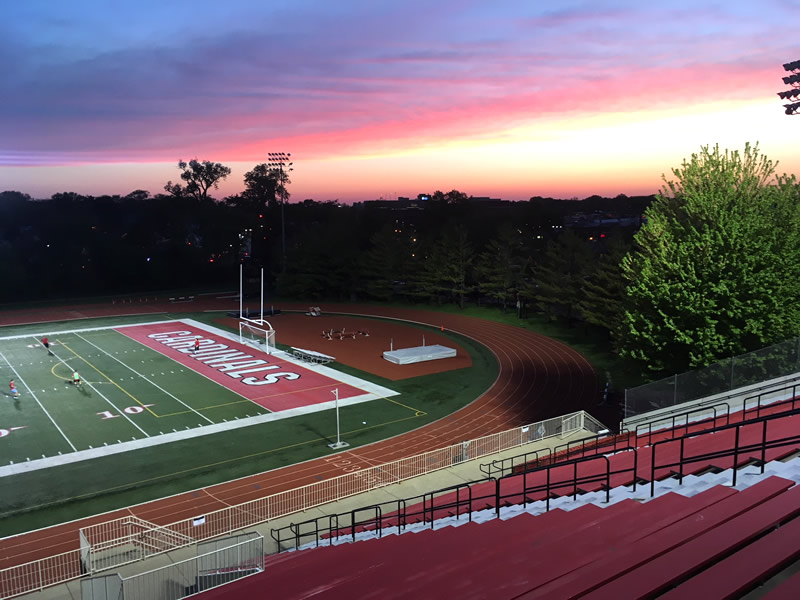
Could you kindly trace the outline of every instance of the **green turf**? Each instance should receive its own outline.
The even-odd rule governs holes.
[[[27,348],[35,342],[33,336],[9,348],[5,340],[0,349],[36,393],[63,432],[51,431],[49,435],[32,435],[33,431],[48,426],[49,420],[23,387],[21,400],[6,399],[0,410],[1,426],[37,415],[37,426],[15,431],[1,441],[13,440],[17,461],[71,450],[70,444],[79,449],[181,428],[201,425],[199,414],[214,419],[235,418],[243,403],[238,395],[229,403],[219,396],[226,391],[191,371],[161,376],[182,366],[124,336],[109,331],[64,333],[72,329],[157,320],[152,315],[140,318],[88,320],[46,325],[56,357],[49,357],[41,347]],[[333,453],[327,446],[335,437],[334,411],[324,411],[95,459],[6,477],[0,507],[0,537],[268,470]],[[340,370],[401,392],[399,396],[340,408],[342,436],[353,448],[420,427],[453,412],[485,391],[497,376],[497,364],[490,352],[470,339],[447,333],[472,355],[472,368],[392,382],[339,364]],[[98,412],[150,403],[149,398],[157,398],[155,415],[144,409],[123,419],[96,419]],[[87,383],[81,390],[65,382],[70,369],[64,363],[78,364]],[[2,335],[42,333],[42,325],[0,329]],[[196,413],[178,405],[169,395],[195,398]],[[183,315],[210,322],[219,315]]]

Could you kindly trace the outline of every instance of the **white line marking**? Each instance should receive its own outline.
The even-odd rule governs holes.
[[[90,382],[84,380],[85,383],[92,389],[110,405],[136,428],[144,434],[145,436],[150,437],[145,431],[134,422],[128,416],[124,411],[120,409],[115,405],[104,395]],[[53,355],[63,364],[70,366],[57,355],[54,352]],[[65,344],[61,344],[65,347],[69,349],[69,347]]]
[[[213,425],[214,421],[206,417],[193,408],[182,401],[178,398],[155,383],[125,363],[111,355],[101,348],[79,334],[77,332],[75,335],[89,344],[93,346],[121,364],[149,383],[193,412]],[[126,336],[122,336],[126,339],[131,339]]]
[[[5,356],[0,351],[0,355],[14,373],[16,377],[20,382],[29,392],[43,411],[51,421],[56,428],[61,434],[73,450],[77,452],[77,448],[72,443],[38,399],[36,395],[33,391],[21,377]]]

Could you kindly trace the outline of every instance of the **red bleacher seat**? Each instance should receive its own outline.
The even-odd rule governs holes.
[[[626,546],[614,548],[612,552],[593,563],[577,569],[561,578],[532,590],[523,597],[527,600],[538,598],[569,598],[593,590],[630,572],[716,526],[733,518],[790,488],[794,483],[778,477],[772,477],[760,483],[737,493],[727,488],[713,488],[693,498],[698,500],[706,494],[721,494],[720,489],[731,492],[718,501],[707,505],[703,510],[669,527]]]
[[[593,600],[613,600],[625,597],[642,597],[656,593],[678,583],[714,562],[727,552],[755,538],[787,519],[800,515],[800,487],[796,487],[773,497],[721,524],[683,543],[678,547],[666,552],[584,597]],[[782,480],[789,486],[794,485],[792,481]]]

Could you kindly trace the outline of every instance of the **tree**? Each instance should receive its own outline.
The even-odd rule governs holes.
[[[463,308],[465,296],[470,289],[468,278],[469,271],[473,261],[474,253],[469,241],[467,232],[463,225],[455,225],[451,224],[446,225],[440,236],[433,244],[426,258],[415,282],[421,294],[441,301],[443,294],[455,301]]]
[[[218,163],[214,163],[210,161],[200,161],[194,159],[187,163],[181,159],[178,163],[178,167],[181,171],[181,179],[186,182],[185,186],[178,183],[173,184],[171,180],[164,186],[165,191],[177,197],[189,196],[200,202],[208,200],[208,190],[212,187],[217,190],[220,181],[226,179],[231,172],[230,168]]]
[[[279,170],[270,167],[265,163],[255,165],[254,169],[244,174],[245,188],[241,196],[251,202],[253,206],[260,209],[268,206],[272,207],[278,205],[278,198],[279,186],[284,185],[281,179],[281,174]]]
[[[646,221],[636,236],[633,250],[623,259],[622,267],[627,286],[627,306],[619,332],[621,354],[638,362],[655,374],[672,373],[705,366],[719,359],[750,351],[785,339],[800,332],[800,214],[797,185],[793,176],[775,175],[776,164],[759,153],[758,146],[746,145],[743,153],[704,147],[672,172],[676,180],[664,178],[665,185],[645,214]]]
[[[508,303],[516,301],[525,260],[522,245],[522,235],[518,229],[509,224],[505,224],[499,230],[497,236],[489,241],[485,249],[479,256],[476,267],[477,283],[480,292],[487,295],[502,305],[504,311],[507,307]]]
[[[534,299],[542,311],[552,319],[562,318],[571,322],[580,315],[579,306],[582,296],[584,277],[593,261],[590,249],[585,241],[580,238],[571,230],[567,229],[556,239],[548,243],[544,256],[532,268],[532,279],[526,287],[526,297]]]
[[[137,189],[127,195],[125,198],[131,200],[142,201],[151,197],[149,191]]]
[[[407,234],[399,234],[391,224],[386,224],[370,237],[370,248],[364,255],[361,262],[361,270],[364,281],[364,290],[370,297],[380,300],[390,300],[393,294],[395,283],[403,280],[405,276],[405,269],[412,251]]]
[[[621,261],[631,246],[617,234],[605,238],[603,248],[593,267],[584,278],[582,285],[582,296],[579,306],[584,321],[608,331],[610,336],[617,330],[623,314],[626,288],[621,268]]]

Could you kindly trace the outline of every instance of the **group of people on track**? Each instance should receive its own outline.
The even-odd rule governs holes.
[[[16,387],[15,380],[12,378],[9,383],[10,395],[15,398],[20,398],[20,393]],[[74,370],[70,381],[73,385],[78,386],[82,385],[82,379],[77,370]],[[49,355],[53,354],[50,348],[49,340],[46,336],[42,338],[41,342],[47,351]]]

